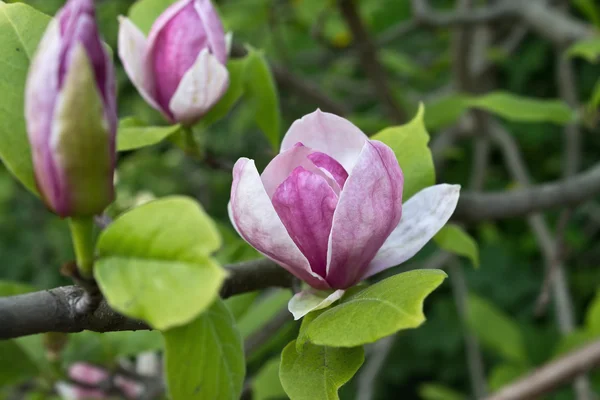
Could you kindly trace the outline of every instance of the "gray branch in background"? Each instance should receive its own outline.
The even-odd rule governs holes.
[[[359,60],[365,73],[371,82],[376,94],[381,102],[391,120],[398,123],[406,122],[407,118],[403,111],[397,102],[391,89],[392,85],[388,84],[386,77],[386,72],[379,60],[377,48],[374,43],[361,18],[354,0],[339,0],[338,4],[341,14],[353,36],[359,55]]]
[[[473,222],[523,216],[535,212],[540,212],[567,206],[574,206],[597,197],[600,193],[600,163],[586,171],[576,175],[565,181],[559,181],[537,185],[513,191],[493,193],[477,193],[465,192],[461,195],[458,205],[452,218],[457,221],[468,222]]]
[[[559,45],[565,45],[574,41],[593,35],[594,31],[593,27],[568,15],[564,14],[540,0],[511,0],[497,1],[493,5],[465,11],[443,12],[437,12],[430,9],[423,1],[413,0],[413,14],[418,26],[434,28],[440,28],[458,25],[474,25],[509,18],[517,18],[524,22],[541,36]],[[391,42],[393,38],[389,35],[385,38]]]
[[[600,365],[600,341],[596,341],[571,352],[539,368],[527,376],[501,389],[496,393],[484,399],[486,400],[513,400],[536,399],[550,393],[564,385],[570,382],[577,377]]]
[[[543,215],[534,212],[526,218],[534,234],[545,260],[545,269],[547,274],[551,274],[551,284],[556,313],[558,329],[562,335],[567,335],[575,330],[575,317],[564,266],[560,259],[555,239]],[[521,185],[526,186],[530,185],[529,174],[516,142],[512,136],[497,123],[492,125],[489,133],[503,151],[507,167],[512,175]],[[575,381],[574,387],[578,400],[592,400],[589,380],[584,376],[579,376]]]

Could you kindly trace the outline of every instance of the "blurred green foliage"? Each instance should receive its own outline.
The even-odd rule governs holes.
[[[461,259],[471,294],[471,327],[482,343],[489,388],[497,388],[563,352],[600,335],[600,301],[597,294],[600,277],[600,207],[594,202],[577,209],[566,229],[567,273],[579,328],[573,335],[562,339],[557,329],[551,303],[541,317],[533,313],[543,282],[544,260],[524,218],[476,225],[468,230],[478,240],[481,268],[473,270],[468,259]],[[354,112],[348,117],[370,135],[393,124],[386,118],[353,53],[346,50],[353,39],[331,0],[217,0],[227,30],[234,32],[234,40],[264,51],[265,56],[317,85],[322,90]],[[116,202],[109,212],[113,216],[135,205],[173,193],[196,197],[219,223],[226,243],[217,258],[224,263],[254,258],[258,254],[238,238],[228,222],[226,207],[231,183],[231,164],[240,156],[255,158],[260,171],[272,156],[271,145],[255,124],[256,105],[241,102],[222,120],[208,126],[199,125],[194,133],[210,158],[203,161],[187,156],[169,141],[148,148],[120,154]],[[420,329],[399,334],[376,380],[376,399],[391,399],[401,393],[403,399],[452,400],[469,397],[470,385],[460,322],[449,284],[434,293],[426,304],[427,321]],[[21,186],[5,169],[0,169],[0,280],[15,281],[46,289],[70,282],[59,275],[59,266],[73,258],[67,226]],[[441,90],[452,80],[451,37],[449,29],[416,29],[401,39],[389,42],[380,54],[389,79],[389,84],[408,115],[415,115],[419,101],[426,103],[425,123],[433,139],[463,113],[466,107],[480,107],[494,112],[493,98],[447,95]],[[518,142],[535,182],[554,180],[561,175],[563,137],[560,123],[571,118],[569,110],[552,101],[551,105],[523,103],[506,118],[506,107],[500,105],[502,122]],[[496,86],[510,97],[519,96],[553,101],[560,96],[555,81],[555,56],[552,44],[532,33],[527,33],[516,53],[506,54],[494,47],[488,56],[494,62]],[[63,354],[65,361],[84,359],[111,366],[116,357],[162,347],[159,338],[147,333],[81,334],[72,335]],[[571,51],[585,57],[575,59],[578,94],[582,103],[590,102],[590,122],[583,126],[585,147],[580,161],[585,168],[598,161],[600,150],[598,111],[600,66],[589,52],[597,43],[579,45]],[[410,1],[372,0],[360,2],[361,14],[373,35],[379,37],[410,17]],[[133,117],[157,127],[166,122],[143,102],[119,66],[118,72],[120,117]],[[473,145],[462,141],[446,151],[447,164],[438,174],[438,181],[469,185]],[[98,16],[104,37],[111,47],[116,48],[118,15],[127,13],[133,0],[98,0]],[[318,107],[287,87],[280,86],[281,136],[294,120]],[[290,324],[250,359],[249,374],[255,374],[293,338],[296,327]],[[276,310],[250,295],[246,304],[229,304],[248,333],[255,331],[258,316],[244,319],[245,314],[273,315]],[[516,186],[503,167],[501,155],[494,152],[485,190],[506,190]],[[597,5],[593,1],[576,0],[569,12],[598,26],[600,19]],[[25,347],[42,349],[40,336],[3,344],[7,349],[0,349],[0,360],[10,352],[17,353]],[[39,10],[51,15],[63,4],[63,0],[25,0]],[[352,399],[358,383],[356,378],[340,390],[341,399]],[[258,377],[259,386],[271,378],[272,361]],[[33,369],[26,361],[12,372],[28,376]],[[549,398],[559,400],[573,398],[567,387]],[[438,9],[452,9],[452,0],[430,1]],[[425,260],[436,248],[431,244],[417,258],[417,262]],[[593,374],[593,386],[600,391],[600,376]],[[548,213],[552,226],[556,223],[558,212]],[[542,117],[529,118],[541,110]]]

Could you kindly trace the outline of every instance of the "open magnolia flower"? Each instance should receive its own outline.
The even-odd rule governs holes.
[[[383,143],[369,139],[361,130],[343,118],[317,110],[292,124],[283,140],[280,152],[259,175],[253,160],[242,158],[235,163],[229,210],[231,221],[240,235],[252,246],[313,288],[295,295],[289,306],[295,317],[299,318],[311,310],[325,307],[341,297],[344,290],[381,271],[404,262],[417,253],[446,223],[456,207],[460,189],[459,185],[440,184],[424,189],[402,204],[403,174],[393,151]],[[328,291],[324,295],[316,291]]]

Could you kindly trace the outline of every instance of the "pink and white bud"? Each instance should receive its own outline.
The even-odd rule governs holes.
[[[96,24],[93,0],[69,0],[50,23],[39,45],[28,74],[25,97],[25,114],[36,180],[39,192],[48,206],[61,217],[80,216],[90,216],[101,213],[114,199],[113,177],[115,164],[115,141],[117,124],[116,89],[113,64],[110,55],[102,43]]]
[[[385,269],[400,264],[415,255],[445,224],[453,213],[458,201],[460,186],[443,184],[426,188],[402,204],[403,174],[393,151],[383,143],[370,139],[353,124],[343,118],[317,110],[292,124],[283,140],[280,152],[259,175],[253,160],[242,158],[235,163],[229,209],[230,219],[240,235],[256,249],[314,288],[320,290],[344,290]]]
[[[145,100],[153,107],[162,112],[169,121],[183,123],[189,125],[198,121],[225,93],[229,84],[229,76],[226,66],[228,56],[227,41],[221,22],[210,0],[180,0],[169,7],[155,22],[147,38],[128,18],[120,18],[119,43],[119,55],[131,80]]]

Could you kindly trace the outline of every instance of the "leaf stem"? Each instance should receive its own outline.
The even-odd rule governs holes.
[[[94,249],[95,245],[94,228],[95,230],[93,217],[73,217],[69,219],[69,225],[78,268],[81,277],[85,279],[92,279],[93,277]]]

